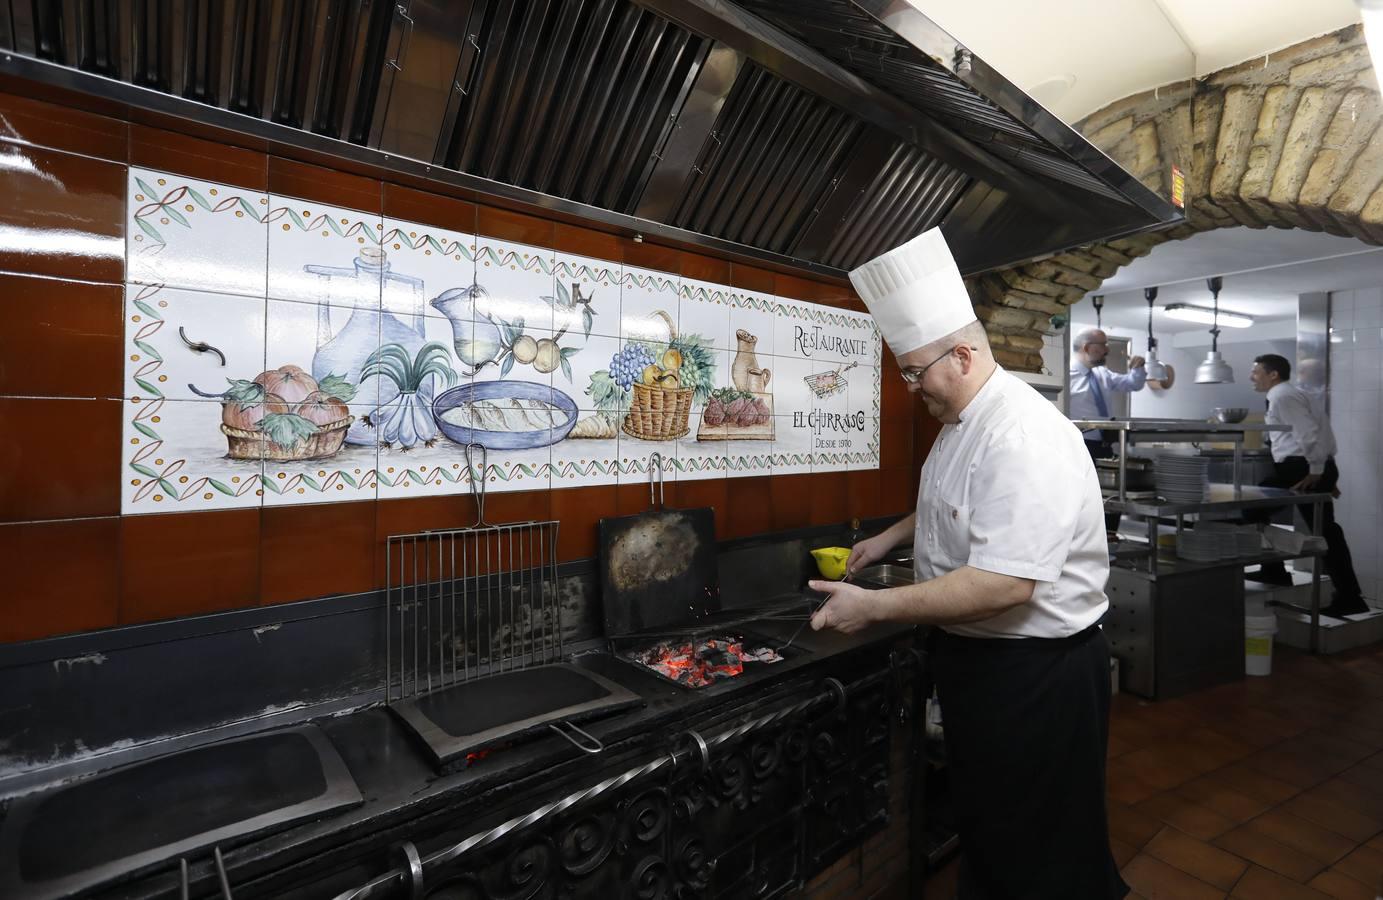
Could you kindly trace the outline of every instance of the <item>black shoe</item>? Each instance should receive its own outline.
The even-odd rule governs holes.
[[[1290,574],[1283,570],[1265,570],[1261,568],[1256,572],[1246,572],[1244,576],[1245,580],[1261,583],[1273,586],[1281,586],[1288,587],[1293,586],[1294,582]]]
[[[1368,612],[1369,608],[1361,597],[1347,598],[1335,597],[1331,604],[1321,609],[1321,614],[1336,618]]]

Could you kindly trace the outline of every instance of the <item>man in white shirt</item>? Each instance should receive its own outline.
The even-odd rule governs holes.
[[[947,756],[963,855],[961,898],[1025,898],[1121,899],[1128,892],[1110,852],[1104,791],[1110,693],[1108,645],[1097,623],[1106,611],[1107,553],[1098,480],[1079,433],[1049,401],[996,364],[944,240],[935,229],[849,274],[896,357],[911,390],[944,425],[923,466],[916,511],[881,534],[856,544],[846,566],[852,573],[912,539],[917,584],[872,592],[847,583],[812,581],[811,588],[829,594],[811,625],[851,633],[880,620],[934,625],[932,664],[944,713]]]
[[[1328,493],[1334,490],[1340,476],[1334,458],[1336,443],[1324,405],[1325,395],[1309,393],[1290,382],[1291,365],[1285,358],[1274,353],[1256,357],[1250,376],[1256,392],[1267,394],[1266,424],[1290,425],[1291,432],[1268,432],[1275,471],[1262,485]],[[1321,612],[1338,617],[1367,611],[1344,534],[1333,515],[1333,504],[1326,503],[1323,512],[1324,537],[1327,547],[1324,565],[1333,585],[1333,602]],[[1246,573],[1246,579],[1287,586],[1293,583],[1282,562],[1263,564],[1258,573]]]
[[[1129,372],[1125,374],[1112,372],[1105,365],[1108,352],[1108,337],[1101,329],[1086,329],[1077,334],[1073,342],[1073,357],[1069,372],[1068,412],[1072,420],[1107,419],[1111,417],[1109,399],[1116,392],[1135,392],[1143,389],[1146,382],[1145,359],[1134,355],[1129,361]],[[1083,433],[1087,448],[1093,458],[1103,459],[1113,456],[1111,444],[1100,430],[1092,429]]]

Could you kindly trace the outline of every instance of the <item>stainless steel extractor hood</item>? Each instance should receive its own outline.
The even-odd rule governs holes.
[[[0,75],[31,80],[249,135],[258,146],[299,147],[596,220],[626,231],[700,244],[720,251],[839,274],[939,223],[966,275],[1181,220],[1181,214],[902,0],[420,0],[187,0],[183,2],[0,0]]]

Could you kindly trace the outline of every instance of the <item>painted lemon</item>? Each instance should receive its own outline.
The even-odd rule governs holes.
[[[559,346],[553,339],[545,338],[536,342],[536,350],[533,365],[534,369],[541,373],[549,373],[555,370],[560,363],[561,358]]]
[[[513,344],[513,354],[516,362],[523,364],[532,364],[536,358],[538,353],[538,342],[532,337],[528,335],[521,335]]]

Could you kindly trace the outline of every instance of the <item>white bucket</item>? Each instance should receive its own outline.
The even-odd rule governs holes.
[[[1262,616],[1254,616],[1250,615],[1245,617],[1245,670],[1247,675],[1262,676],[1271,675],[1273,638],[1277,630],[1277,620],[1273,614]]]

